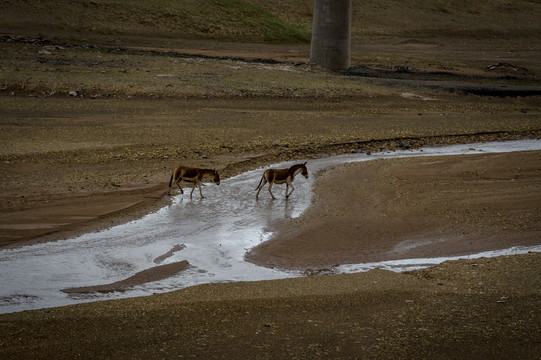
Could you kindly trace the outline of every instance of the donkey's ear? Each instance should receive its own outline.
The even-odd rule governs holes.
[[[306,165],[308,163],[306,162],[302,165]]]

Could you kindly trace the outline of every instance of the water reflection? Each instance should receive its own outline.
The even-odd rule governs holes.
[[[205,199],[195,196],[191,200],[188,193],[176,195],[171,205],[135,221],[103,231],[87,234],[71,240],[0,251],[0,313],[71,304],[80,302],[147,295],[209,282],[248,281],[294,277],[302,274],[258,267],[243,260],[245,252],[272,236],[267,229],[268,224],[278,220],[298,217],[309,205],[312,197],[311,188],[315,176],[295,178],[295,191],[289,199],[284,199],[284,185],[275,186],[277,200],[272,200],[267,192],[262,192],[256,202],[255,194],[263,169],[257,169],[223,181],[220,186],[210,185],[204,188]],[[318,172],[344,162],[411,156],[447,155],[541,149],[541,140],[500,143],[473,144],[426,149],[419,151],[399,151],[371,155],[357,154],[308,161],[309,172],[313,175]],[[143,271],[158,266],[154,261],[161,258],[160,266],[186,260],[192,265],[190,269],[165,279],[142,284],[124,292],[102,294],[68,295],[62,289],[112,283],[123,280]],[[392,264],[388,263],[348,265],[340,266],[336,271],[348,272],[369,270],[375,267],[387,267],[395,271],[433,264],[446,259],[411,259]],[[275,167],[288,167],[295,162],[285,162]],[[515,248],[514,252],[527,251]]]

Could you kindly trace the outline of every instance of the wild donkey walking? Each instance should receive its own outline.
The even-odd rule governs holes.
[[[183,180],[184,181],[193,183],[192,190],[190,194],[190,198],[191,198],[196,185],[199,187],[201,198],[204,198],[201,188],[201,182],[204,176],[210,176],[214,179],[212,181],[218,185],[220,184],[220,178],[218,173],[216,170],[193,168],[178,166],[174,171],[172,175],[169,184],[168,196],[170,193],[171,187],[175,184],[178,186],[182,194],[184,193],[182,188],[179,183]]]
[[[273,183],[280,184],[286,183],[286,200],[293,193],[294,189],[292,182],[297,174],[301,173],[305,178],[308,178],[308,173],[306,163],[294,165],[287,169],[267,169],[264,173],[258,186],[256,189],[257,191],[256,198],[258,198],[260,192],[263,187],[267,182],[269,183],[268,190],[274,200],[275,198],[271,190]],[[291,192],[288,194],[288,187],[291,186],[292,188]]]

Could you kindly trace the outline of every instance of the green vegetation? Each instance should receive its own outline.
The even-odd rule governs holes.
[[[538,20],[541,15],[541,5],[540,1],[522,0],[480,0],[476,1],[458,0],[413,0],[400,2],[389,0],[374,1],[370,0],[353,0],[353,37],[358,37],[370,35],[396,36],[437,37],[443,36],[483,38],[490,37],[513,37],[520,36],[537,37],[541,34]]]
[[[310,42],[310,28],[287,22],[268,10],[244,0],[188,0],[184,1],[162,0],[114,0],[70,1],[68,5],[63,0],[51,0],[44,2],[21,2],[17,0],[4,2],[0,17],[0,28],[10,29],[5,32],[16,33],[20,31],[36,30],[40,32],[59,31],[74,31],[82,34],[119,35],[131,37],[136,36],[196,39],[210,39],[228,41],[283,43]]]
[[[310,38],[314,0],[74,0],[67,2],[63,0],[31,1],[5,0],[0,3],[0,32],[11,34],[28,33],[55,34],[62,33],[81,36],[116,36],[120,38],[159,38],[227,41],[261,43],[308,43]],[[400,2],[389,0],[353,0],[353,38],[358,39],[368,36],[411,36],[428,38],[441,36],[486,38],[495,37],[512,38],[517,36],[535,38],[541,36],[539,21],[541,17],[541,2],[533,0],[479,0],[474,2],[463,0],[450,1],[415,0]]]
[[[375,82],[362,76],[338,76],[309,65],[309,44],[314,0],[144,0],[52,0],[34,1],[0,0],[0,94],[43,96],[68,96],[102,98],[149,97],[153,98],[280,97],[306,98],[379,95],[401,92],[403,84]],[[444,74],[429,78],[437,81],[458,80],[499,84],[505,76],[508,85],[538,85],[541,72],[539,60],[541,29],[541,5],[540,1],[514,0],[443,1],[413,0],[404,3],[388,0],[353,0],[352,65],[369,72],[375,69],[383,74],[399,72],[402,78],[425,80],[433,74]],[[260,62],[261,58],[277,60],[283,63]]]

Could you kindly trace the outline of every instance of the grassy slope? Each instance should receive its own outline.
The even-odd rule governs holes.
[[[0,6],[0,32],[8,33],[33,32],[45,34],[49,32],[74,32],[80,35],[102,35],[160,37],[251,42],[277,42],[286,43],[309,42],[312,17],[313,0],[187,0],[183,1],[161,0],[73,0],[67,6],[64,0],[55,0],[23,2],[18,0],[2,0]],[[404,35],[426,37],[448,35],[452,36],[499,37],[539,37],[541,32],[538,20],[541,16],[541,3],[536,0],[479,0],[474,2],[463,0],[414,0],[398,3],[391,0],[353,0],[353,37],[358,37],[374,35],[383,36]]]
[[[430,37],[443,35],[484,37],[489,36],[539,36],[540,30],[538,18],[541,14],[541,5],[540,1],[517,0],[481,0],[477,1],[459,0],[416,0],[404,1],[397,5],[395,1],[387,0],[379,1],[365,0],[353,1],[353,31],[355,36],[372,35],[413,35]]]
[[[538,19],[541,14],[541,2],[537,0],[514,0],[510,1],[502,0],[481,0],[473,2],[466,0],[415,0],[398,2],[391,0],[352,0],[352,30],[354,38],[373,35],[390,36],[406,35],[429,36],[447,35],[458,36],[523,36],[532,37],[539,36],[541,32]],[[267,9],[284,19],[310,27],[312,18],[313,0],[247,0],[252,3]]]
[[[308,28],[289,23],[261,7],[242,0],[209,0],[203,1],[195,0],[181,1],[159,0],[116,0],[70,1],[68,7],[63,0],[53,0],[41,2],[23,2],[16,0],[2,2],[2,11],[4,15],[0,15],[0,25],[4,30],[11,29],[15,32],[31,29],[44,33],[61,31],[91,34],[183,38],[194,39],[219,39],[229,41],[233,40],[263,42],[308,42],[310,37]]]
[[[14,0],[0,0],[0,33],[66,38],[85,44],[105,42],[109,45],[186,49],[191,41],[196,53],[202,49],[231,48],[229,55],[245,57],[251,52],[263,57],[291,53],[298,58],[308,59],[313,0],[74,0],[49,0],[25,2]],[[85,96],[148,96],[152,94],[160,97],[207,96],[265,96],[270,95],[299,97],[341,94],[389,93],[386,89],[346,78],[331,77],[304,67],[265,66],[209,60],[204,62],[187,58],[127,54],[85,46],[60,48],[37,42],[31,44],[0,42],[0,92],[33,94],[41,96],[65,95],[74,90],[84,90]],[[541,72],[536,56],[541,51],[540,34],[541,3],[537,1],[516,0],[442,1],[414,0],[399,3],[389,0],[353,0],[353,40],[352,63],[392,69],[397,65],[432,71],[450,70],[463,74],[479,76],[493,75],[484,70],[488,64],[507,62],[526,69],[522,81],[535,82]],[[494,72],[494,75],[522,75],[511,72]],[[287,44],[279,48],[275,43]]]

